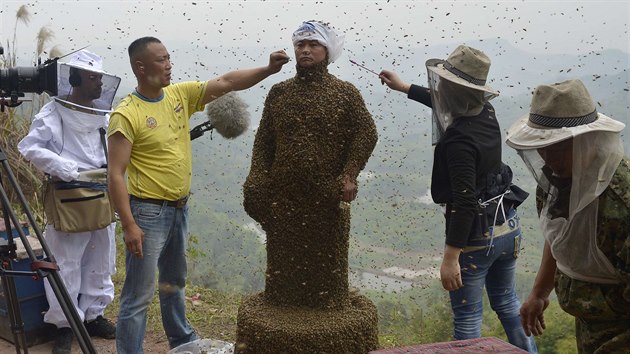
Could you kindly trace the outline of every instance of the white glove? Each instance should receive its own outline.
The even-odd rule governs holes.
[[[92,182],[101,183],[107,183],[107,168],[100,168],[98,169],[82,171],[79,174],[78,181]]]

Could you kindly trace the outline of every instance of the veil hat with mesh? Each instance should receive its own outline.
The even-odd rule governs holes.
[[[599,247],[599,211],[599,197],[609,188],[624,156],[624,147],[619,135],[625,125],[598,112],[595,104],[583,83],[577,79],[548,85],[541,85],[536,88],[532,98],[530,113],[519,119],[507,132],[507,144],[515,149],[535,179],[542,197],[538,205],[540,227],[560,271],[573,279],[600,284],[616,284],[620,282],[619,272]],[[571,140],[570,144],[561,147],[559,143]]]
[[[426,61],[426,68],[445,79],[460,85],[486,92],[492,97],[496,97],[500,93],[486,84],[491,62],[487,55],[480,50],[464,45],[459,45],[449,56],[446,60],[438,59],[430,59]]]
[[[596,131],[604,131],[617,133],[624,129],[625,124],[615,120],[597,111],[594,101],[581,80],[569,80],[549,85],[541,85],[536,88],[531,101],[530,113],[522,117],[507,130],[507,145],[520,150],[542,148],[585,133]]]
[[[72,54],[68,62],[59,64],[58,73],[58,94],[55,99],[70,105],[79,106],[67,100],[73,89],[70,83],[70,74],[71,68],[79,69],[101,74],[102,88],[101,98],[94,100],[94,107],[81,107],[96,111],[105,112],[111,111],[114,98],[121,81],[119,77],[108,73],[103,70],[103,61],[101,57],[84,49],[82,49]]]

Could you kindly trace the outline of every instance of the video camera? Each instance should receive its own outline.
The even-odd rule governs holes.
[[[15,107],[21,104],[18,97],[24,97],[24,93],[28,92],[40,94],[45,91],[51,96],[56,96],[58,92],[57,89],[57,62],[59,58],[47,59],[43,64],[39,64],[35,67],[24,67],[4,68],[0,69],[0,110],[4,111],[4,106]],[[0,45],[0,55],[4,55],[4,49]],[[7,102],[6,98],[10,98]]]

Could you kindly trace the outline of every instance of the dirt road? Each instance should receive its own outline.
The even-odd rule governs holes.
[[[166,353],[169,349],[168,342],[163,334],[155,333],[147,333],[144,346],[145,353]],[[115,340],[107,340],[99,338],[92,338],[92,342],[98,354],[115,354]],[[45,343],[33,346],[28,348],[28,354],[51,354],[54,342],[53,340]],[[13,344],[0,338],[0,354],[16,354],[16,350]],[[73,344],[72,351],[73,354],[78,354],[82,353],[76,339]]]

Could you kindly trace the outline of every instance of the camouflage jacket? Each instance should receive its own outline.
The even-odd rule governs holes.
[[[597,240],[599,249],[605,254],[618,273],[622,283],[615,285],[601,285],[572,279],[559,272],[556,276],[556,291],[560,305],[566,311],[578,317],[597,319],[628,318],[630,307],[630,161],[627,157],[622,160],[609,185],[599,197],[597,224]],[[537,208],[540,213],[541,208],[545,195],[539,187],[536,194]],[[617,304],[611,308],[609,304]]]
[[[630,162],[627,158],[623,158],[608,187],[599,198],[599,209],[597,227],[597,234],[598,246],[611,262],[618,272],[621,278],[626,284],[630,284]]]

